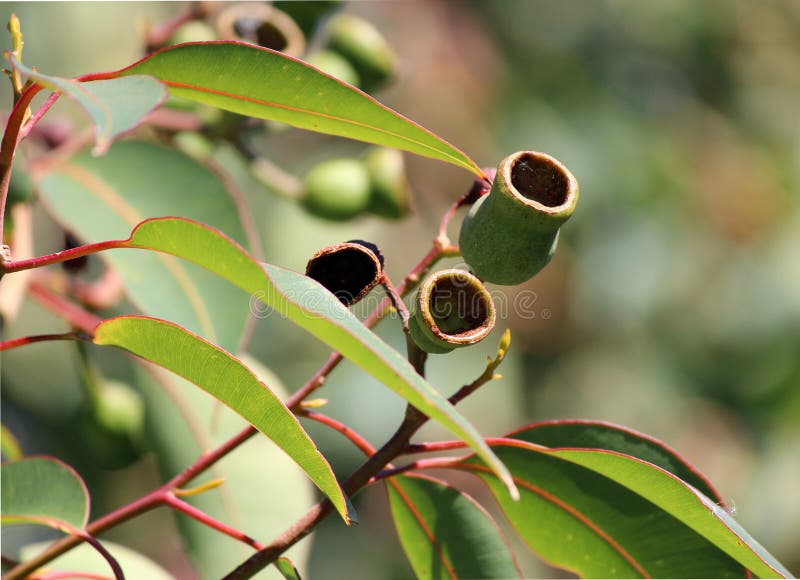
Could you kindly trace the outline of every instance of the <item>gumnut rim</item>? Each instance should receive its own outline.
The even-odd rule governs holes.
[[[506,182],[510,184],[512,193],[524,203],[536,207],[538,210],[556,214],[571,211],[577,200],[578,190],[577,181],[570,171],[558,160],[544,153],[528,151],[523,151],[512,156],[500,165],[499,171],[503,172]]]
[[[225,8],[218,15],[216,25],[218,33],[222,38],[239,39],[253,44],[297,57],[301,56],[305,52],[306,46],[305,35],[293,19],[282,11],[267,4],[253,2],[233,5]]]
[[[306,269],[306,275],[315,280],[332,293],[346,306],[351,306],[366,296],[383,278],[384,258],[378,247],[372,243],[361,240],[352,240],[320,249],[309,259]]]
[[[475,275],[463,270],[449,269],[435,272],[424,281],[419,290],[416,298],[418,311],[427,327],[435,337],[453,347],[465,346],[477,343],[486,337],[495,326],[496,314],[492,298],[481,281]]]

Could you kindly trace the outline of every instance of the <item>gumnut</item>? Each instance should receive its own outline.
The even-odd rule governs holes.
[[[306,42],[304,33],[293,19],[284,12],[266,3],[236,3],[222,10],[217,17],[216,26],[219,36],[224,39],[240,40],[297,57],[301,56],[305,52]]]
[[[393,50],[380,32],[369,22],[359,17],[349,14],[339,14],[331,20],[328,28],[329,34],[328,47],[344,56],[353,66],[359,74],[364,90],[371,91],[376,89],[383,85],[394,76],[397,66],[397,59]]]
[[[364,155],[363,162],[369,174],[371,193],[367,211],[385,218],[398,219],[407,215],[411,209],[411,200],[410,189],[406,177],[404,158],[401,152],[396,149],[381,147],[373,147]]]
[[[126,466],[141,456],[144,450],[144,403],[138,393],[125,383],[104,379],[100,384],[91,406],[85,410],[81,418],[80,425],[88,450],[99,465],[109,469],[116,469]]]
[[[440,354],[449,352],[456,348],[472,345],[484,339],[493,329],[497,317],[491,296],[480,280],[472,274],[463,270],[449,269],[433,273],[424,280],[413,300],[409,328],[412,339],[423,350],[429,353]]]
[[[577,203],[579,190],[577,180],[564,165],[549,155],[523,150],[506,157],[499,165],[490,192],[480,197],[465,217],[460,230],[459,244],[462,256],[471,269],[481,280],[502,285],[515,285],[530,279],[548,263],[556,249],[560,227],[572,214]]]
[[[360,79],[357,72],[347,59],[338,53],[331,50],[322,50],[309,57],[307,62],[324,72],[346,83],[356,87],[360,86]]]
[[[217,32],[207,23],[200,20],[193,20],[184,24],[173,34],[169,40],[170,44],[178,44],[192,42],[204,42],[218,40]]]
[[[332,293],[346,306],[357,303],[365,296],[382,280],[384,261],[382,253],[375,244],[361,240],[351,240],[319,249],[307,263],[306,275],[315,280]]]
[[[314,166],[304,177],[305,193],[302,199],[302,204],[310,213],[330,220],[343,221],[353,218],[366,210],[370,199],[370,183],[367,169],[358,159],[343,158],[325,161]]]

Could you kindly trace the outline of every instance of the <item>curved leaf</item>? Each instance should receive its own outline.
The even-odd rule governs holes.
[[[94,157],[83,153],[49,167],[38,178],[39,193],[53,217],[84,242],[98,242],[127,236],[133,227],[146,218],[167,215],[183,215],[209,224],[225,232],[239,243],[245,244],[246,238],[236,205],[219,176],[188,156],[169,148],[135,141],[118,142],[104,157]],[[249,314],[248,299],[237,289],[202,268],[149,252],[112,252],[102,254],[119,277],[130,299],[147,315],[171,320],[230,351],[236,351]]]
[[[278,570],[283,577],[288,580],[301,580],[300,574],[290,559],[286,557],[281,557],[276,560],[275,565]]]
[[[553,448],[581,448],[602,449],[629,455],[653,464],[673,474],[719,504],[724,506],[723,500],[707,479],[675,451],[659,440],[625,427],[601,421],[577,420],[555,420],[535,423],[510,433],[509,437]]]
[[[136,227],[128,240],[118,242],[116,247],[141,248],[168,253],[199,264],[247,292],[254,299],[259,300],[324,342],[383,383],[432,419],[443,425],[465,442],[485,461],[507,486],[513,497],[517,496],[508,470],[497,458],[478,432],[438,391],[417,374],[409,362],[365,326],[332,294],[315,281],[303,275],[268,264],[260,265],[233,241],[206,225],[182,218],[162,218],[145,221]]]
[[[421,476],[397,476],[386,481],[392,515],[399,538],[417,578],[500,578],[521,577],[521,572],[502,533],[492,518],[474,499],[441,481]]]
[[[89,512],[89,495],[84,483],[78,474],[70,467],[57,459],[48,457],[31,457],[3,464],[0,472],[2,481],[1,494],[2,515],[1,519],[4,524],[27,523],[41,524],[71,533],[75,530],[83,529],[87,521]]]
[[[108,77],[130,75],[152,75],[166,84],[172,95],[197,101],[248,116],[279,121],[301,128],[400,149],[454,164],[482,177],[483,172],[462,152],[417,124],[386,107],[365,93],[301,61],[278,52],[244,43],[220,41],[176,45],[159,50],[127,68],[104,76]]]
[[[123,316],[103,321],[95,330],[94,343],[100,345],[116,346],[157,364],[192,382],[235,411],[273,441],[291,457],[330,500],[348,524],[350,522],[345,499],[331,468],[294,416],[274,393],[254,375],[252,371],[230,354],[175,324],[146,317]]]
[[[253,538],[272,538],[277,536],[306,512],[315,501],[316,490],[300,467],[276,445],[265,437],[255,437],[215,464],[199,483],[222,478],[226,483],[213,491],[183,498],[210,516],[233,526]],[[136,381],[146,403],[148,439],[157,455],[164,480],[171,478],[202,454],[226,442],[242,430],[246,424],[243,418],[191,383],[164,369],[145,362],[136,366]],[[201,578],[219,579],[253,553],[251,548],[192,519],[175,514],[176,523],[195,569],[202,572]],[[287,397],[287,391],[277,376],[251,357],[239,354],[238,358],[280,398]],[[311,546],[306,542],[299,542],[287,554],[299,566],[307,563]]]
[[[159,106],[168,96],[167,88],[160,82],[151,76],[138,75],[84,83],[65,78],[46,75],[32,70],[17,62],[12,57],[12,65],[22,73],[43,85],[70,96],[86,111],[95,127],[95,154],[106,153],[114,138],[136,127],[146,115]]]
[[[496,478],[473,457],[460,465],[478,474],[488,485],[517,532],[533,550],[550,563],[586,577],[699,577],[732,578],[743,577],[746,567],[759,577],[779,577],[790,573],[740,528],[725,511],[692,487],[664,470],[640,459],[609,451],[585,449],[550,449],[526,442],[496,439],[496,453],[511,469],[522,496],[519,503],[509,502]]]

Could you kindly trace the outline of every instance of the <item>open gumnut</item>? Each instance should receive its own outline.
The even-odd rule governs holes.
[[[382,254],[376,245],[362,240],[353,240],[323,248],[317,251],[307,263],[306,275],[318,282],[336,296],[345,306],[349,306],[361,300],[382,279],[384,260]]]

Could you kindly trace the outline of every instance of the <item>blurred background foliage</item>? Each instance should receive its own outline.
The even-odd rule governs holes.
[[[535,420],[572,417],[614,421],[662,439],[694,463],[735,506],[737,519],[790,569],[800,571],[800,460],[800,115],[800,4],[793,1],[708,0],[559,2],[547,0],[416,1],[342,4],[340,10],[364,16],[384,34],[400,59],[396,80],[376,93],[377,98],[457,145],[484,166],[493,166],[513,150],[532,149],[550,153],[566,164],[581,182],[581,200],[575,215],[564,228],[556,258],[539,276],[517,288],[493,287],[499,311],[498,331],[480,346],[430,360],[430,381],[447,393],[478,375],[504,327],[512,327],[512,350],[502,369],[504,377],[465,402],[462,409],[486,435],[498,435]],[[75,426],[83,397],[78,356],[73,345],[51,343],[2,354],[3,420],[19,438],[26,453],[50,453],[73,463],[92,488],[95,517],[152,487],[158,477],[152,453],[115,470],[100,467]],[[467,173],[429,160],[406,157],[415,213],[400,222],[365,216],[342,224],[323,221],[250,179],[247,188],[268,261],[299,270],[318,247],[356,237],[376,241],[385,253],[389,276],[398,281],[429,246],[442,211],[472,184]],[[181,3],[124,3],[2,4],[3,22],[12,11],[20,17],[25,35],[24,61],[47,73],[67,76],[122,67],[142,55],[141,29],[185,8]],[[316,532],[299,563],[310,578],[349,577],[353,569],[369,578],[399,578],[411,575],[397,545],[382,490],[370,489],[357,498],[363,524],[347,531],[333,517]],[[379,445],[399,421],[404,407],[395,395],[345,363],[319,394],[331,400],[325,410]],[[325,348],[275,316],[259,321],[249,349],[293,391],[326,359]],[[364,145],[297,131],[275,131],[255,137],[250,150],[298,176],[323,158],[361,155]],[[109,535],[149,555],[180,577],[192,577],[170,515],[159,511]],[[362,459],[345,441],[315,424],[307,428],[342,476]],[[61,323],[28,301],[5,337],[59,330]],[[36,251],[58,250],[62,235],[39,208]],[[138,385],[136,372],[123,356],[97,357],[108,376]],[[384,322],[377,332],[401,349],[403,338],[396,323]],[[526,555],[523,567],[530,576],[560,574]],[[291,491],[264,488],[261,503],[284,502]],[[49,114],[54,119],[75,114],[64,102]],[[419,438],[443,435],[430,427]],[[10,91],[5,91],[2,110],[7,111]],[[309,51],[320,43],[311,35]],[[173,429],[186,429],[176,417]]]

